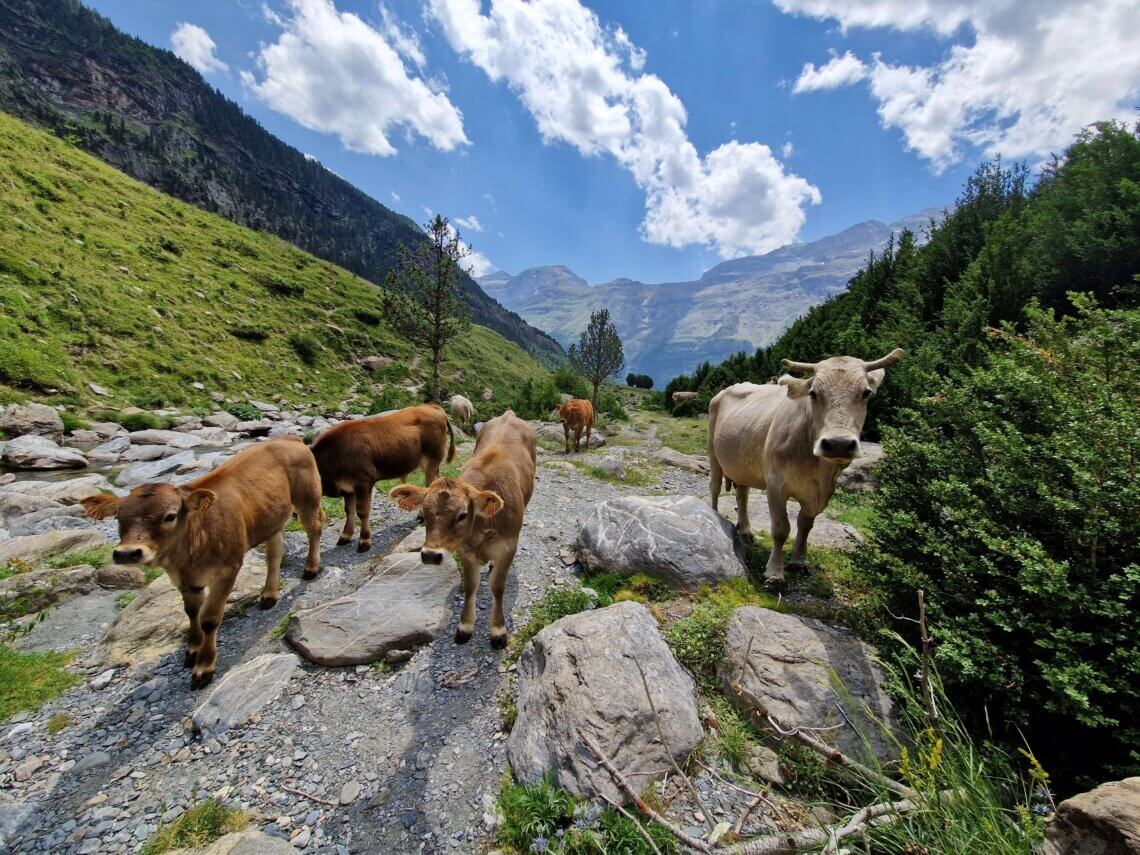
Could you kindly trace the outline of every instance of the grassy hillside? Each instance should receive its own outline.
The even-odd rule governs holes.
[[[238,398],[284,394],[292,403],[337,403],[355,390],[374,395],[373,382],[390,385],[418,379],[413,350],[382,323],[378,287],[268,234],[248,230],[140,184],[63,141],[0,112],[0,399],[40,393],[51,387],[79,402],[96,400],[86,385],[92,381],[112,391],[107,403],[147,407],[208,405],[211,391]],[[449,391],[476,392],[487,384],[501,401],[523,381],[546,373],[525,351],[486,328],[474,326],[469,337],[451,351],[444,374]],[[396,361],[379,376],[367,376],[355,362],[368,354],[392,355]]]

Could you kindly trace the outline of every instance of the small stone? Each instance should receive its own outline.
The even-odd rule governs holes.
[[[102,672],[92,679],[90,684],[93,689],[98,690],[102,690],[108,687],[112,681],[115,674],[115,669],[107,669]]]
[[[297,710],[304,706],[305,702],[305,698],[304,695],[299,694],[292,696],[291,701],[291,705],[292,709]]]
[[[309,844],[311,837],[311,830],[307,827],[303,827],[292,839],[291,844],[298,849],[305,849]]]
[[[348,805],[354,802],[359,796],[362,790],[360,782],[354,779],[347,782],[342,786],[339,796],[339,803],[342,805]]]
[[[27,782],[37,770],[43,765],[43,761],[38,757],[31,757],[16,767],[14,775],[17,782]]]

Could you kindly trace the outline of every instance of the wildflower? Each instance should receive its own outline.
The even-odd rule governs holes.
[[[530,847],[530,851],[536,853],[543,853],[548,851],[549,847],[549,842],[547,838],[541,835],[533,839]]]

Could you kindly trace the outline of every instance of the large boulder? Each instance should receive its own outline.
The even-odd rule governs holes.
[[[105,546],[108,542],[106,536],[97,530],[87,529],[62,529],[39,534],[13,538],[0,542],[0,566],[13,559],[17,559],[31,566],[39,565],[55,557],[73,553],[85,552]]]
[[[1133,777],[1120,781],[1110,782],[1061,802],[1054,816],[1047,825],[1043,855],[1140,855],[1140,777]]]
[[[248,829],[241,832],[227,834],[200,849],[175,849],[167,851],[167,855],[294,855],[298,850],[289,841],[279,837],[272,837],[257,829]]]
[[[104,635],[99,652],[107,667],[116,667],[152,660],[178,649],[184,644],[189,625],[180,593],[167,576],[163,575],[144,588],[135,600],[126,607]],[[250,551],[227,600],[226,617],[245,611],[258,599],[266,577],[265,556]]]
[[[660,576],[674,586],[693,591],[701,585],[747,575],[740,546],[730,524],[704,502],[692,496],[645,497],[627,496],[603,502],[595,507],[581,529],[578,554],[584,566],[593,571],[611,571],[625,574],[646,573]]]
[[[23,435],[39,435],[59,440],[62,436],[64,428],[62,420],[58,412],[52,407],[36,403],[23,404],[0,408],[0,437],[15,437]]]
[[[626,799],[606,771],[598,765],[578,735],[587,733],[618,769],[640,790],[671,767],[668,751],[682,761],[702,739],[693,678],[677,662],[661,636],[656,621],[642,604],[622,601],[606,608],[563,617],[540,632],[524,650],[519,662],[518,715],[507,743],[507,756],[517,780],[534,785],[551,773],[561,787],[583,798],[602,794],[623,803]],[[667,744],[662,746],[638,665],[645,675]]]
[[[9,536],[14,538],[31,535],[38,535],[57,530],[99,529],[99,522],[85,516],[83,508],[78,505],[58,505],[54,507],[49,507],[13,518],[9,518],[7,523]]]
[[[0,462],[13,469],[28,470],[46,470],[84,468],[89,464],[86,456],[79,450],[60,446],[53,440],[45,436],[28,434],[17,437],[3,444],[3,450],[0,454]]]
[[[152,445],[165,446],[176,449],[183,450],[192,448],[201,443],[198,438],[180,431],[156,429],[145,429],[129,433],[131,445]]]
[[[226,431],[233,431],[236,427],[240,420],[231,413],[224,411],[219,411],[206,416],[202,420],[202,424],[207,427],[213,427],[222,429]]]
[[[153,461],[136,463],[126,468],[119,473],[115,482],[120,487],[132,488],[142,484],[158,480],[174,472],[184,465],[189,463],[195,459],[194,453],[190,451],[185,451]]]
[[[240,726],[267,704],[277,698],[300,669],[298,657],[291,653],[267,653],[256,657],[228,671],[191,717],[195,731],[215,733]]]
[[[95,493],[110,490],[110,485],[105,476],[98,474],[93,474],[64,480],[25,480],[3,485],[0,490],[6,493],[18,493],[26,495],[33,495],[67,505],[77,504],[84,498]]]
[[[290,618],[285,637],[307,660],[326,666],[368,664],[382,659],[389,650],[409,650],[431,642],[446,630],[451,613],[450,600],[458,584],[459,575],[454,561],[447,555],[442,565],[425,565],[417,552],[393,552],[381,561],[376,576],[352,594],[295,614]]]
[[[731,701],[760,725],[766,725],[769,714],[784,727],[819,728],[821,737],[854,758],[868,759],[868,748],[883,763],[898,757],[898,744],[883,731],[898,733],[898,724],[892,701],[884,689],[885,680],[873,649],[845,630],[833,627],[816,620],[754,606],[736,608],[728,623],[724,656],[718,667],[718,678]]]
[[[0,527],[5,526],[12,520],[25,515],[50,509],[63,507],[60,503],[48,498],[31,493],[25,493],[10,491],[0,487]]]
[[[71,597],[89,594],[97,587],[96,570],[93,566],[83,564],[64,569],[43,568],[15,574],[0,581],[0,614],[5,618],[38,612]]]
[[[386,368],[392,364],[392,358],[386,356],[370,355],[359,360],[359,364],[369,372],[375,372]]]

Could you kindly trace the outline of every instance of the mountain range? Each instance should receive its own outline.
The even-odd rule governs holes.
[[[390,209],[271,134],[209,84],[193,68],[171,53],[120,32],[107,20],[75,0],[0,0],[0,108],[71,142],[127,174],[163,192],[241,225],[271,233],[374,283],[382,283],[395,262],[397,246],[424,241],[424,233],[414,221]],[[544,363],[553,364],[565,358],[558,343],[488,296],[469,276],[460,285],[474,321],[511,339]]]
[[[649,374],[660,388],[672,377],[690,371],[703,361],[719,362],[738,350],[752,351],[773,342],[790,323],[810,308],[845,288],[849,279],[865,264],[870,254],[882,250],[893,235],[907,228],[923,243],[931,222],[942,218],[942,208],[931,208],[887,225],[872,219],[816,241],[786,245],[764,255],[736,258],[712,267],[697,280],[649,284],[625,278],[593,285],[563,265],[533,267],[514,275],[500,270],[478,278],[479,284],[491,296],[535,326],[546,330],[565,347],[576,340],[594,310],[608,308],[625,346],[626,371]]]

